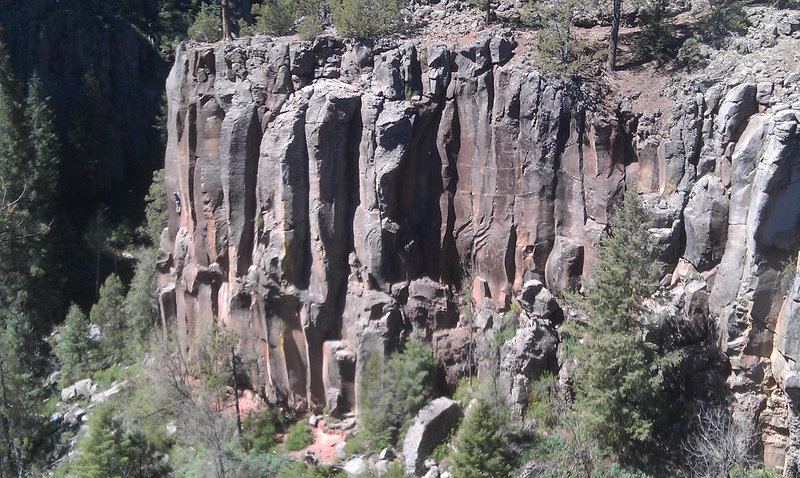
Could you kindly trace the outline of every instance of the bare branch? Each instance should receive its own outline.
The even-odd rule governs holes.
[[[705,478],[728,476],[732,471],[752,468],[757,462],[752,452],[753,446],[758,436],[753,427],[741,420],[734,419],[726,409],[721,407],[702,407],[695,416],[695,431],[683,445],[683,449],[686,454],[689,466],[694,476]]]

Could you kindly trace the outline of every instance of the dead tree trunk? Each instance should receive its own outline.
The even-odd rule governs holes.
[[[613,13],[609,44],[608,67],[609,71],[615,71],[616,67],[616,60],[618,44],[622,0],[613,0]]]
[[[233,381],[234,402],[235,406],[236,421],[238,437],[242,437],[242,424],[240,408],[239,401],[239,393],[237,376],[236,369],[236,354],[234,348],[231,351],[231,369]]]
[[[221,5],[222,27],[222,34],[223,40],[227,41],[232,39],[231,32],[231,26],[230,11],[229,0],[222,0]]]

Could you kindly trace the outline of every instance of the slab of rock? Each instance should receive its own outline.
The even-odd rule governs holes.
[[[360,457],[356,457],[346,462],[342,468],[344,470],[348,477],[355,477],[359,476],[368,471],[368,464],[365,459]]]
[[[408,431],[403,443],[403,451],[406,473],[421,476],[426,472],[424,464],[426,458],[442,440],[446,438],[452,428],[456,426],[463,413],[457,401],[444,397],[440,397],[431,402],[419,412],[414,423]]]
[[[747,118],[757,111],[756,100],[757,89],[756,85],[746,83],[731,89],[726,95],[720,107],[717,119],[717,129],[721,134],[723,143],[737,138],[743,127]]]
[[[761,104],[768,104],[770,98],[773,92],[774,88],[774,84],[771,82],[761,82],[757,84],[756,100]]]
[[[722,257],[727,236],[728,210],[728,200],[725,188],[718,177],[711,175],[706,175],[694,185],[690,194],[688,203],[684,211],[686,242],[684,257],[700,271],[705,270],[717,263]]]
[[[92,380],[88,378],[76,382],[72,385],[66,388],[61,391],[61,400],[65,402],[75,398],[81,397],[88,398],[91,396],[92,386]]]
[[[116,395],[129,385],[129,380],[125,380],[118,383],[115,382],[110,388],[101,392],[93,393],[91,395],[90,401],[94,403],[101,403]]]

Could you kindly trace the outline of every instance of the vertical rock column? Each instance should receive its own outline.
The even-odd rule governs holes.
[[[257,197],[256,248],[254,260],[257,273],[259,341],[265,365],[267,395],[272,399],[285,398],[292,406],[307,405],[307,384],[308,356],[300,315],[302,296],[301,291],[307,287],[310,262],[308,206],[309,202],[308,154],[305,136],[305,117],[308,104],[309,89],[294,96],[267,127],[262,138],[258,174]]]
[[[309,377],[309,397],[313,405],[321,408],[326,403],[322,372],[323,364],[323,341],[338,336],[348,270],[348,255],[352,248],[351,231],[354,199],[358,193],[352,190],[357,186],[357,154],[361,127],[356,114],[361,104],[360,92],[355,88],[337,81],[322,80],[315,84],[306,115],[305,129],[309,163],[309,215],[311,266],[307,305],[303,310],[303,324],[308,345]]]

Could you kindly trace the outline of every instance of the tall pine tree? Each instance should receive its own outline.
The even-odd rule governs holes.
[[[126,358],[130,337],[129,325],[124,303],[125,295],[123,284],[117,275],[111,274],[106,279],[100,288],[98,301],[92,308],[90,312],[90,322],[100,327],[100,346],[107,366],[119,362]]]
[[[2,311],[0,330],[0,476],[26,476],[43,449],[42,443],[46,435],[47,418],[39,413],[38,408],[44,397],[40,379],[44,366],[41,352],[43,344],[25,315],[19,311],[6,309]]]
[[[578,366],[575,381],[577,390],[576,407],[583,415],[585,423],[604,447],[625,459],[634,460],[639,452],[651,444],[663,399],[663,386],[662,369],[670,364],[672,357],[658,346],[645,340],[647,329],[653,327],[644,304],[656,292],[660,276],[656,261],[659,251],[648,229],[649,220],[635,193],[629,191],[609,225],[609,232],[598,247],[598,263],[586,296],[589,321],[584,330],[582,344],[574,348]]]
[[[89,320],[77,305],[72,304],[67,314],[65,322],[61,328],[59,339],[54,352],[59,361],[63,384],[68,385],[75,381],[86,377],[92,370],[91,355],[93,347],[89,335]]]
[[[476,403],[470,406],[456,438],[455,445],[456,452],[451,456],[454,478],[491,478],[512,475],[514,459],[509,449],[508,442],[504,435],[499,418],[495,410],[484,399],[479,399]]]

